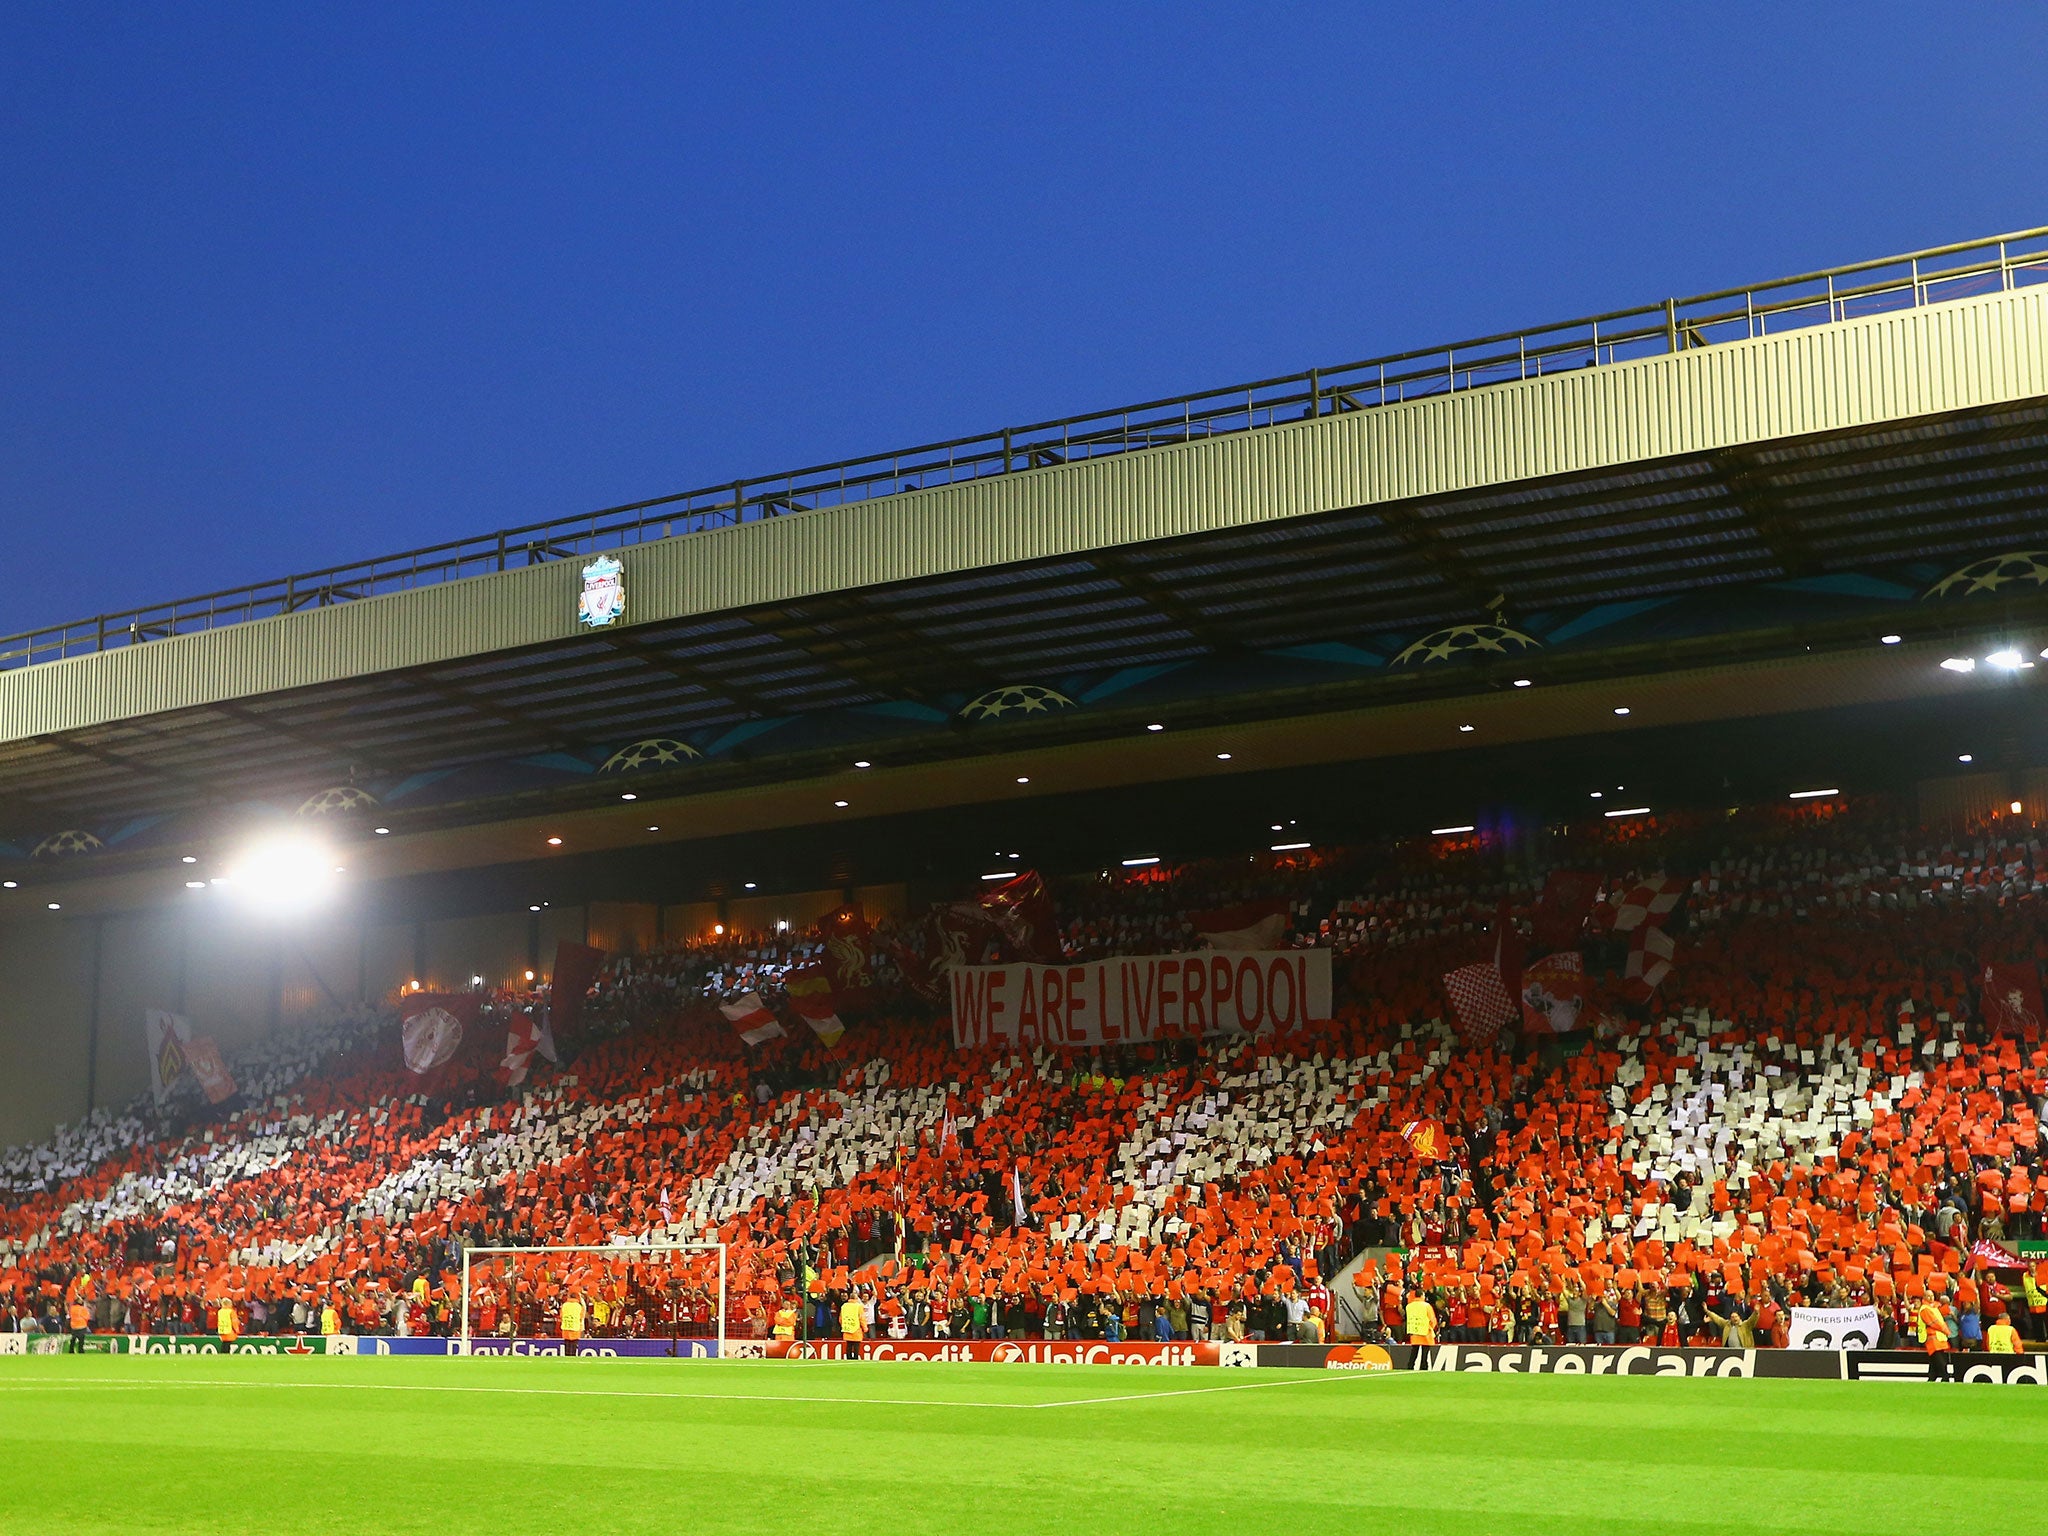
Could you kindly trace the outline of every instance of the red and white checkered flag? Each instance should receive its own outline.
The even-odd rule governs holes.
[[[1639,1001],[1645,1001],[1659,989],[1672,970],[1675,959],[1675,940],[1658,926],[1644,926],[1637,931],[1631,943],[1624,972],[1626,990]]]
[[[1615,910],[1611,926],[1615,931],[1633,932],[1646,925],[1660,926],[1675,908],[1686,890],[1687,882],[1676,877],[1660,874],[1648,878],[1631,890]]]
[[[1479,962],[1448,973],[1442,978],[1455,1015],[1460,1036],[1468,1045],[1490,1044],[1497,1036],[1501,1027],[1516,1011],[1517,1003],[1508,991],[1494,962]]]

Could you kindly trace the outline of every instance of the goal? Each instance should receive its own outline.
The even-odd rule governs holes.
[[[476,1247],[463,1249],[459,1353],[548,1353],[563,1352],[562,1308],[573,1300],[581,1307],[585,1324],[577,1352],[601,1354],[724,1354],[727,1337],[727,1251],[724,1243],[618,1243],[588,1246]]]

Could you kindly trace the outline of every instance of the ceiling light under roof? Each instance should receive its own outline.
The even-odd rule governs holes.
[[[1121,861],[1123,867],[1130,868],[1159,864],[1160,860],[1159,856],[1143,856],[1145,857],[1128,858]]]
[[[632,792],[625,792],[620,795],[621,800],[629,802],[637,800],[637,794]]]
[[[1888,633],[1880,637],[1880,643],[1888,646],[1900,644],[1902,640],[1902,635],[1892,633]]]
[[[1964,764],[1969,764],[1973,762],[1973,754],[1969,753],[1963,753],[1958,755],[1957,761]]]
[[[1147,732],[1162,732],[1165,728],[1163,723],[1151,723],[1146,726]]]
[[[1470,724],[1462,724],[1458,726],[1459,733],[1472,733],[1476,728]]]
[[[1651,814],[1651,808],[1647,806],[1607,810],[1603,814],[1610,819],[1629,816]]]
[[[2020,669],[2025,663],[2023,656],[2017,649],[2008,647],[1991,653],[1984,658],[1985,664],[1994,668],[2007,671]]]
[[[1939,665],[1941,669],[1961,674],[1966,674],[1974,672],[1976,665],[1974,658],[1964,657],[1951,657],[1943,660]]]
[[[1533,680],[1526,678],[1513,679],[1513,686],[1517,688],[1526,688],[1533,685]]]
[[[1431,829],[1431,835],[1439,836],[1463,834],[1476,831],[1476,825],[1458,825]]]
[[[1823,798],[1836,796],[1840,791],[1836,788],[1822,788],[1790,792],[1789,798],[1793,800],[1799,800]]]
[[[558,847],[562,845],[562,838],[558,836],[552,836],[546,839],[547,845],[553,847]]]
[[[1312,844],[1307,841],[1294,842],[1271,845],[1270,851],[1277,852],[1284,852],[1305,850],[1311,848]]]
[[[865,770],[872,767],[871,761],[867,760],[856,760],[853,764],[853,768]]]
[[[835,808],[848,808],[849,802],[843,799],[833,801]]]
[[[1613,711],[1614,715],[1624,717],[1631,714],[1631,709],[1626,706],[1616,706]]]

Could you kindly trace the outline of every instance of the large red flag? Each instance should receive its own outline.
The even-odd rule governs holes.
[[[1276,948],[1288,925],[1289,907],[1283,899],[1248,903],[1193,914],[1189,921],[1211,948],[1223,950],[1271,950]]]
[[[1049,895],[1038,872],[1030,870],[979,895],[979,907],[1000,932],[1014,959],[1049,964],[1062,956],[1057,921]]]
[[[1548,875],[1533,915],[1533,938],[1537,949],[1548,951],[1566,950],[1575,946],[1600,888],[1602,878],[1595,872],[1554,870]]]
[[[186,1047],[186,1058],[209,1103],[218,1104],[233,1096],[237,1090],[237,1086],[212,1037],[193,1038]]]
[[[1549,955],[1527,966],[1524,970],[1520,992],[1523,1018],[1532,1029],[1542,1029],[1559,1035],[1577,1029],[1587,990],[1583,959],[1577,950],[1569,950]]]
[[[477,1023],[483,999],[482,993],[412,993],[403,994],[400,1005],[400,1058],[419,1091],[434,1091],[463,1076],[474,1060],[496,1060],[496,1052],[488,1047],[478,1050],[488,1032]]]
[[[552,980],[550,1018],[550,1026],[556,1040],[565,1038],[574,1032],[589,991],[596,979],[606,952],[573,941],[563,940],[558,943]]]
[[[2037,968],[2031,964],[1985,963],[1981,975],[1981,1013],[1984,1022],[1993,1032],[2031,1038],[2042,1030],[2044,1018],[2043,1001]]]
[[[869,1000],[874,984],[871,966],[872,929],[860,907],[848,904],[827,915],[819,924],[824,950],[824,968],[838,1001],[848,1007],[859,1008]]]

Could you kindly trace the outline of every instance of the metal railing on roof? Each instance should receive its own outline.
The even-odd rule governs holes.
[[[0,669],[20,667],[342,602],[768,518],[1386,405],[2048,282],[2048,226],[1734,288],[1083,415],[721,484],[0,638]]]

